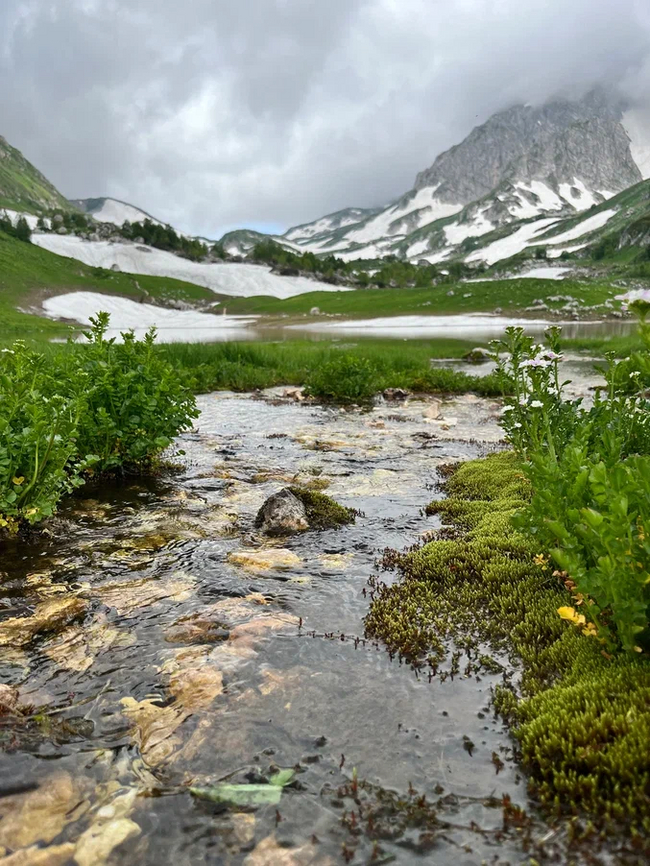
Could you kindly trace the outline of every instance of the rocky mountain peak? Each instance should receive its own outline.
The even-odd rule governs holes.
[[[630,153],[629,139],[621,123],[623,107],[619,99],[599,87],[577,101],[558,99],[540,106],[516,105],[494,115],[471,132],[464,141],[439,155],[431,167],[416,176],[415,189],[437,186],[436,195],[443,201],[465,204],[481,199],[506,180],[526,182],[537,180],[552,184],[571,183],[577,177],[595,189],[617,192],[641,180],[641,174]]]

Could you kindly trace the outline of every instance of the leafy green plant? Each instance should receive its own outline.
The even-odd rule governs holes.
[[[562,617],[584,627],[584,632],[605,642],[612,651],[618,644],[631,653],[650,649],[650,544],[646,539],[650,537],[650,406],[642,391],[646,373],[650,377],[650,351],[637,353],[629,362],[637,369],[630,375],[610,356],[605,373],[607,386],[588,409],[579,401],[564,401],[560,370],[559,328],[546,331],[549,347],[538,346],[519,329],[509,329],[505,340],[494,345],[500,373],[514,381],[515,398],[504,407],[503,426],[511,443],[525,460],[524,469],[533,489],[532,502],[517,519],[550,555],[575,588],[580,611],[567,606],[558,611]],[[641,317],[641,334],[650,350],[650,338],[644,318],[650,309],[650,298],[635,296],[631,304]]]
[[[379,391],[378,376],[376,368],[366,359],[345,354],[332,360],[310,373],[305,390],[307,394],[321,399],[339,403],[351,403],[366,404],[371,402],[375,394]]]
[[[16,342],[12,348],[0,351],[0,529],[15,531],[23,520],[33,524],[52,514],[61,496],[82,483],[81,472],[92,463],[92,458],[80,460],[75,439],[81,404],[76,398],[66,398],[53,392],[55,381],[44,356],[28,350],[22,342]]]
[[[107,313],[99,313],[91,321],[91,330],[86,334],[88,345],[71,347],[70,351],[60,355],[59,377],[65,391],[84,406],[78,422],[78,448],[80,452],[97,455],[97,470],[114,471],[121,468],[140,469],[147,466],[170,445],[177,433],[189,428],[198,414],[194,398],[179,381],[172,368],[154,349],[155,329],[150,330],[143,340],[137,340],[132,332],[122,333],[122,344],[105,337],[110,321]]]

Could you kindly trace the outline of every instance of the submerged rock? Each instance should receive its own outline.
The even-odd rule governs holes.
[[[282,569],[293,568],[301,565],[302,561],[298,555],[289,550],[282,548],[267,548],[259,550],[240,550],[231,552],[228,556],[228,561],[250,571],[267,571],[275,569]]]
[[[388,388],[383,391],[383,396],[386,400],[397,401],[401,401],[405,400],[410,396],[410,392],[408,390],[401,388]]]
[[[89,607],[89,602],[77,597],[54,599],[41,603],[36,607],[32,616],[5,620],[0,627],[0,646],[26,646],[38,635],[60,631],[70,624],[84,615]]]
[[[259,511],[256,518],[255,525],[267,534],[272,535],[284,535],[293,534],[307,530],[309,525],[305,506],[289,487],[284,489],[268,498]]]
[[[468,362],[474,364],[479,364],[488,362],[493,359],[488,349],[481,347],[475,347],[464,355],[463,354],[463,359]]]
[[[8,685],[0,683],[0,716],[10,714],[16,710],[18,706],[18,700],[19,694],[17,689]]]

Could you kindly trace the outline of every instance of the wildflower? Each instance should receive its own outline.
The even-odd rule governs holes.
[[[522,427],[521,423],[517,422],[515,422],[513,426],[514,426],[514,428],[518,429]]]
[[[641,372],[639,371],[634,371],[629,374],[629,378],[632,379],[637,377],[641,375]]]
[[[541,355],[542,358],[549,361],[560,361],[564,359],[564,356],[553,351],[547,348]]]
[[[586,626],[586,618],[583,614],[578,614],[573,607],[565,606],[556,609],[561,618],[570,621],[578,626]]]
[[[525,361],[521,362],[520,367],[536,368],[547,368],[551,362],[542,358],[536,357],[538,358],[529,359]]]
[[[597,637],[598,633],[598,630],[594,623],[590,622],[582,629],[582,633],[587,636]]]
[[[536,555],[533,559],[534,563],[539,566],[544,567],[548,564],[548,558],[541,553]]]
[[[502,414],[504,414],[508,412],[513,411],[515,407],[512,405],[505,405],[502,410]]]
[[[12,482],[14,485],[19,486],[23,484],[25,480],[24,476],[19,476],[21,477],[13,477]]]
[[[531,400],[530,406],[533,408],[543,408],[543,404],[541,401],[537,400],[533,400],[532,402]]]

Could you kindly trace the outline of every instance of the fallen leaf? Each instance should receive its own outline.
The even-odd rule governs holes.
[[[250,807],[279,804],[282,796],[282,786],[267,784],[221,784],[211,787],[190,787],[190,792],[196,797],[214,802],[237,806]]]

